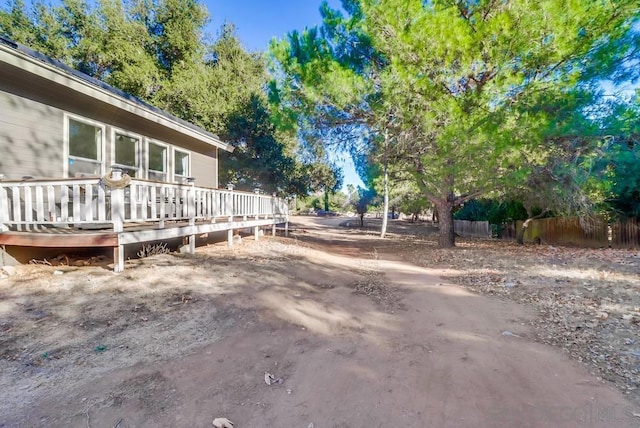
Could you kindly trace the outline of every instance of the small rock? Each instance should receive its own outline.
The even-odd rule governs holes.
[[[623,320],[630,321],[634,319],[634,316],[631,314],[624,314],[622,317]]]
[[[520,337],[520,336],[512,332],[507,330],[508,331],[503,331],[502,334],[503,336],[516,337]]]
[[[212,425],[216,428],[233,428],[233,423],[229,420],[226,418],[217,418],[213,420]]]
[[[634,340],[630,338],[626,338],[625,341],[625,345],[631,345],[635,343],[635,341]]]
[[[264,380],[266,384],[270,386],[275,379],[275,376],[267,372],[265,372],[264,375]]]
[[[59,270],[56,270],[52,273],[55,275],[63,275],[64,272]]]
[[[607,320],[609,316],[607,312],[599,312],[596,317],[598,319],[602,321]]]

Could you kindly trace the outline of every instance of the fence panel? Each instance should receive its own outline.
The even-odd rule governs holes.
[[[611,246],[614,248],[640,248],[640,219],[636,218],[630,218],[626,219],[623,219],[611,224]]]
[[[470,237],[476,237],[487,238],[491,237],[490,230],[489,221],[478,221],[458,220],[454,220],[454,229],[455,233],[461,236]]]
[[[569,218],[551,218],[535,220],[530,223],[524,235],[524,242],[533,242],[538,240],[542,243],[564,245],[572,245],[586,247],[605,247],[609,246],[608,225],[603,219],[582,219],[575,217]],[[516,230],[520,232],[523,222],[519,221],[516,226]]]

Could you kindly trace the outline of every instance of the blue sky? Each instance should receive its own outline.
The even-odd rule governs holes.
[[[229,22],[235,25],[237,34],[247,50],[262,51],[266,50],[272,38],[282,38],[289,32],[293,30],[302,30],[306,27],[312,27],[321,23],[321,17],[319,11],[321,0],[203,0],[209,11],[211,21],[207,30],[214,37],[224,22]],[[335,154],[334,161],[343,168],[344,176],[343,190],[349,184],[365,187],[356,172],[350,157],[344,154]],[[339,8],[340,0],[329,0],[329,6]]]
[[[273,37],[281,38],[294,29],[301,30],[321,23],[321,17],[319,11],[321,0],[202,0],[208,8],[211,20],[210,32],[215,35],[220,26],[226,21],[235,24],[238,35],[248,50],[266,50],[269,42]],[[339,0],[329,0],[330,6],[337,8],[341,5]]]

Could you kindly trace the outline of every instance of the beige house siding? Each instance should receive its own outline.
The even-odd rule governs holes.
[[[196,152],[192,152],[191,163],[192,171],[192,175],[195,179],[195,184],[198,186],[211,187],[215,188],[218,187],[218,179],[217,175],[218,167],[217,158],[212,156],[207,156]],[[215,151],[212,155],[216,155]]]
[[[63,111],[28,99],[0,91],[0,174],[4,174],[6,179],[19,179],[24,176],[43,177],[63,177]]]
[[[0,173],[8,179],[18,179],[24,176],[43,178],[65,178],[66,164],[65,133],[68,116],[104,125],[103,171],[108,172],[109,166],[115,163],[113,156],[113,129],[141,136],[141,178],[146,178],[146,154],[144,150],[147,141],[156,141],[169,145],[169,179],[173,178],[173,147],[191,153],[191,174],[199,186],[217,187],[217,148],[169,126],[143,119],[135,114],[43,78],[23,71],[11,65],[0,62]]]

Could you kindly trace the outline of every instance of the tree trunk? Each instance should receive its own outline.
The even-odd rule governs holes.
[[[361,228],[364,227],[364,212],[362,213],[360,213],[360,226]]]
[[[329,190],[327,189],[325,189],[324,198],[324,208],[325,212],[328,212],[329,210]]]
[[[520,230],[518,231],[516,240],[518,244],[523,245],[524,243],[524,236],[529,225],[533,219],[534,218],[529,218],[524,221]]]
[[[448,201],[439,201],[436,205],[439,221],[439,231],[438,244],[440,248],[450,248],[455,247],[455,238],[453,214],[453,203]]]
[[[384,238],[386,233],[388,222],[389,203],[388,180],[388,173],[387,164],[385,161],[384,170],[384,199],[383,216],[381,232],[381,238]]]
[[[524,221],[522,226],[520,230],[517,234],[516,240],[518,244],[523,245],[524,243],[524,236],[528,227],[532,221],[541,218],[546,214],[547,210],[542,211],[539,215],[533,216],[531,208],[527,208],[527,212],[528,218]]]

